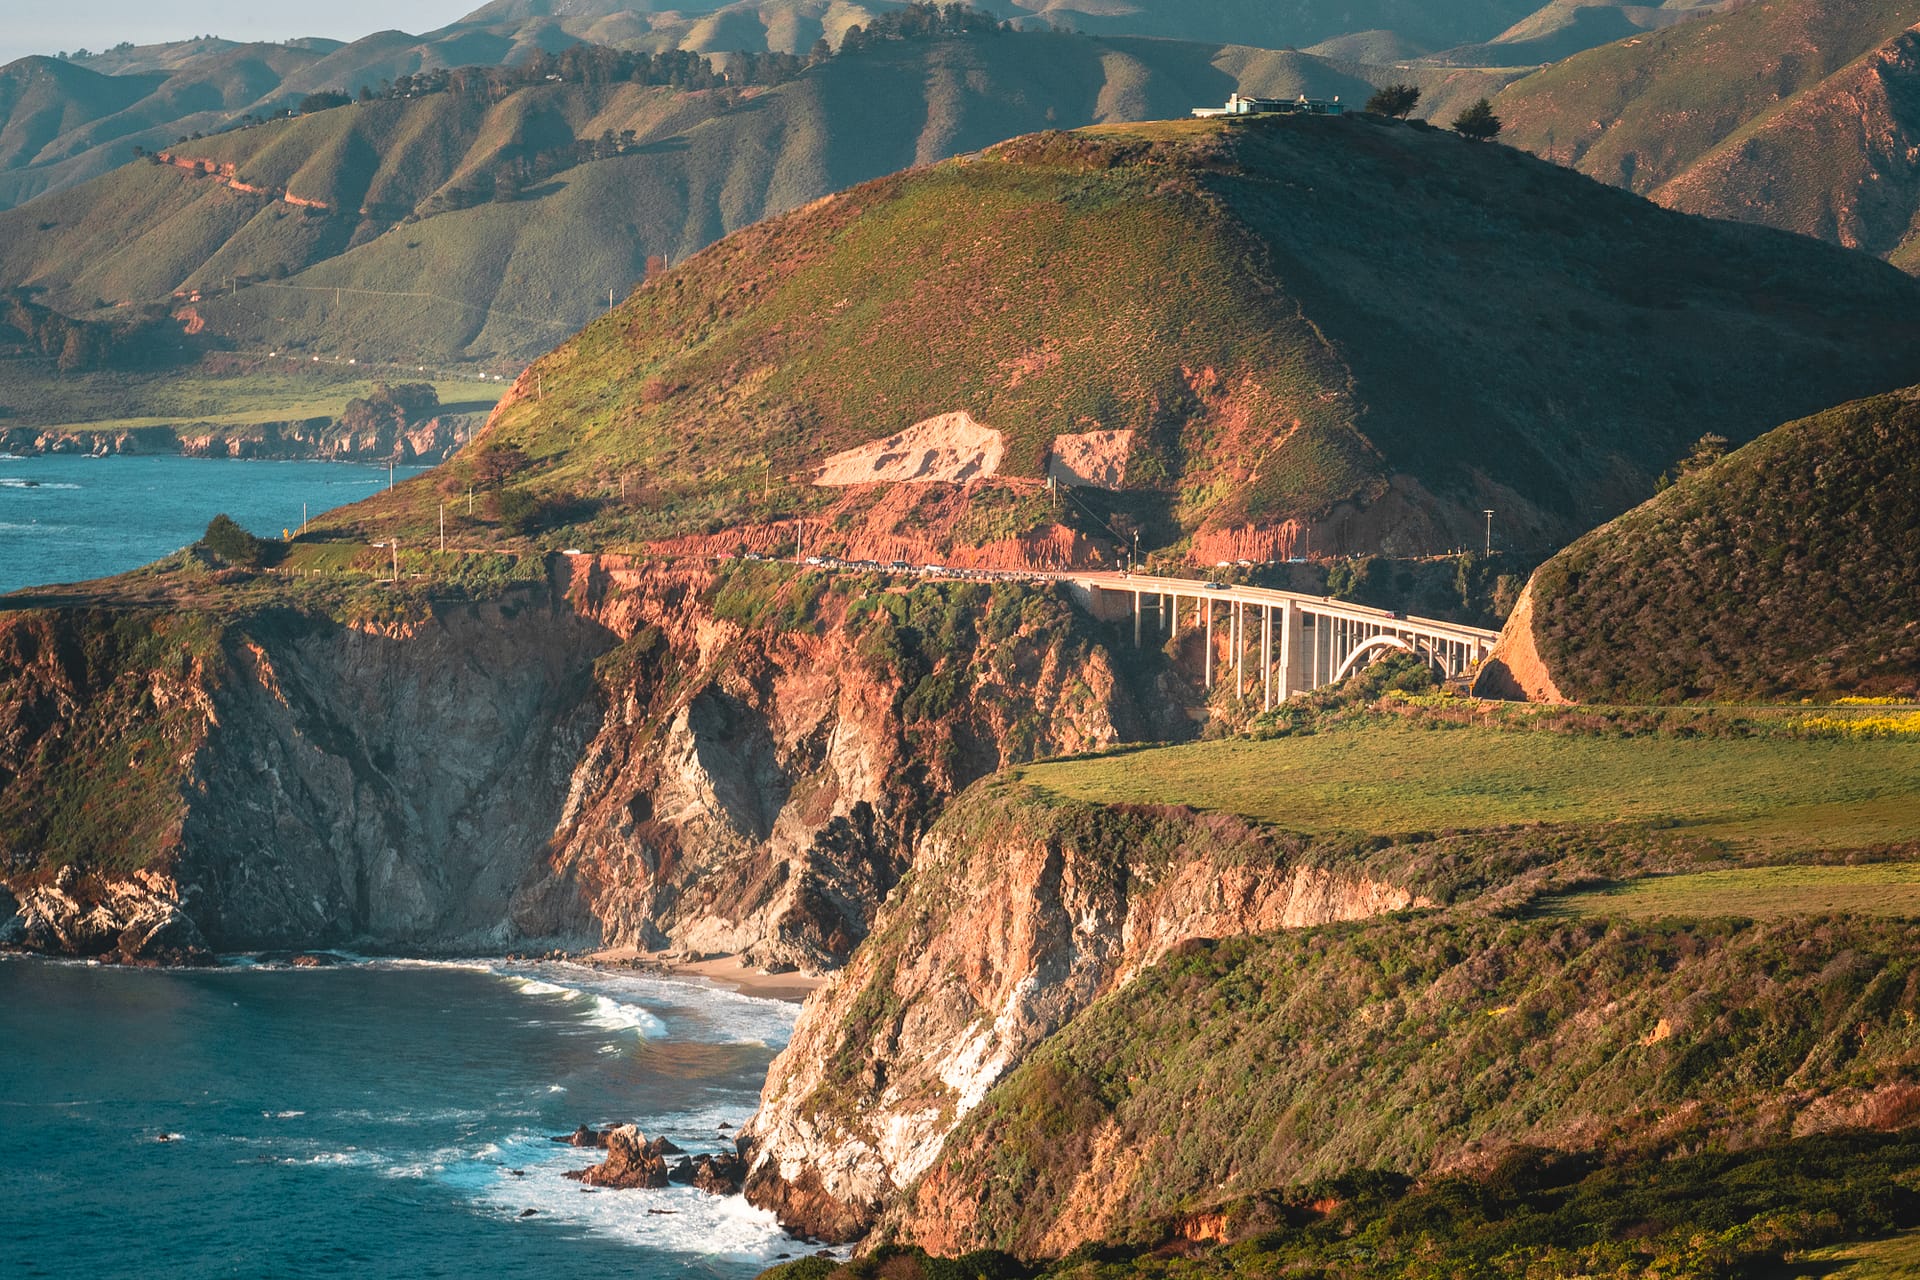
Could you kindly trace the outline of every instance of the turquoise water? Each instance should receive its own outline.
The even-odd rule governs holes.
[[[317,970],[262,966],[153,972],[10,958],[0,965],[0,1276],[99,1277],[613,1277],[750,1276],[779,1256],[807,1251],[739,1198],[717,1199],[681,1186],[659,1191],[590,1191],[560,1176],[599,1158],[547,1140],[580,1124],[631,1120],[692,1150],[719,1150],[751,1109],[769,1061],[790,1033],[797,1007],[687,982],[555,965],[436,965],[377,961]]]
[[[258,535],[278,537],[284,529],[298,529],[304,502],[310,516],[372,495],[389,482],[385,465],[320,462],[279,462],[163,456],[109,456],[51,455],[22,458],[0,455],[0,593],[39,584],[80,581],[126,571],[160,558],[198,539],[213,516],[224,512]],[[397,469],[400,479],[425,469],[417,466]]]

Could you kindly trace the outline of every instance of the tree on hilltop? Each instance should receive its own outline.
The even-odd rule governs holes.
[[[1490,141],[1502,131],[1503,123],[1492,110],[1489,99],[1482,98],[1460,113],[1452,123],[1452,128],[1463,137],[1473,141]]]
[[[1369,113],[1395,118],[1405,118],[1417,107],[1422,92],[1416,85],[1396,83],[1379,88],[1366,103],[1365,110]]]
[[[265,548],[264,542],[245,529],[223,512],[210,521],[200,543],[203,548],[226,565],[243,568],[254,568],[260,564]]]
[[[342,90],[321,90],[309,94],[302,98],[295,109],[298,115],[304,115],[350,105],[353,99]]]

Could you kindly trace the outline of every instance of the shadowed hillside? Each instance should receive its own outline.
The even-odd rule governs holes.
[[[926,556],[1015,536],[1081,509],[1051,512],[1041,481],[1053,456],[1099,456],[1087,494],[1141,522],[1143,545],[1181,545],[1207,559],[1217,538],[1241,537],[1286,552],[1311,520],[1315,550],[1422,551],[1478,538],[1489,505],[1515,544],[1554,545],[1633,504],[1706,426],[1742,442],[1776,419],[1783,401],[1816,407],[1839,387],[1897,386],[1914,366],[1915,284],[1889,267],[1792,237],[1680,216],[1513,152],[1420,127],[1352,117],[1285,120],[1245,130],[1197,122],[1034,135],[970,158],[872,183],[732,237],[688,262],[531,368],[495,419],[489,439],[524,451],[532,466],[494,483],[551,506],[553,535],[614,546],[805,516],[840,532],[886,524]],[[431,518],[434,498],[425,483],[338,518],[355,522]],[[949,450],[938,476],[991,484],[851,484],[907,478],[882,455]],[[1753,308],[1753,280],[1769,280],[1766,309]],[[812,481],[835,454],[831,487]],[[464,485],[471,459],[443,483]]]
[[[1920,579],[1920,394],[1910,390],[1854,403],[1781,427],[1708,469],[1683,478],[1653,500],[1575,543],[1540,569],[1531,585],[1531,625],[1513,623],[1502,648],[1511,652],[1523,631],[1542,665],[1520,664],[1521,687],[1536,697],[1543,693],[1542,673],[1561,696],[1584,701],[1631,702],[1847,694],[1920,695],[1920,625],[1912,605],[1913,584]]]
[[[1756,222],[1866,250],[1908,264],[1920,202],[1911,156],[1920,139],[1920,37],[1909,29],[1920,20],[1920,4],[1910,0],[1783,0],[1746,6],[1581,54],[1511,86],[1495,102],[1509,139],[1541,155],[1686,211]]]

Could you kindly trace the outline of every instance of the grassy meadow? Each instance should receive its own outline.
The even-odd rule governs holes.
[[[0,391],[0,431],[14,426],[57,430],[115,432],[194,424],[231,427],[339,416],[351,399],[368,396],[374,382],[431,382],[446,413],[486,413],[504,393],[507,384],[448,374],[377,366],[346,366],[340,363],[279,361],[222,368],[209,364],[151,373],[103,372],[61,374],[39,366],[10,370]]]
[[[1809,738],[1784,734],[1752,737],[1594,736],[1485,727],[1431,728],[1390,721],[1300,737],[1225,740],[1035,765],[1020,771],[1025,781],[1053,795],[1096,803],[1176,804],[1241,815],[1293,832],[1385,835],[1540,824],[1626,823],[1676,828],[1753,849],[1856,848],[1920,838],[1920,740]]]
[[[1895,863],[1846,866],[1754,867],[1647,877],[1595,890],[1544,899],[1537,907],[1542,915],[1569,918],[1599,915],[1643,919],[1701,916],[1735,916],[1752,919],[1771,919],[1800,914],[1858,914],[1904,918],[1920,916],[1920,864]]]

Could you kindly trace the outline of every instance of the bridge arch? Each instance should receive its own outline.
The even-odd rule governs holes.
[[[1443,681],[1449,674],[1446,665],[1427,643],[1388,633],[1380,633],[1363,640],[1351,651],[1328,683],[1336,683],[1344,679],[1356,669],[1372,659],[1367,656],[1388,649],[1396,649],[1423,658]]]

